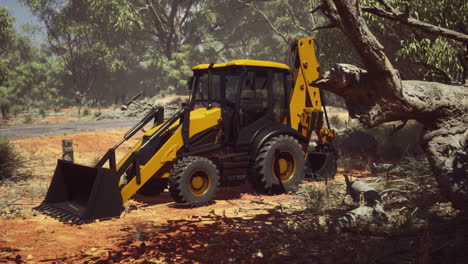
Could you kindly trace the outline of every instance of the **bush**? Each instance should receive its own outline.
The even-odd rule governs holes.
[[[8,140],[4,139],[0,139],[0,180],[3,180],[11,178],[15,176],[18,169],[21,165],[21,159],[17,152],[16,152],[14,148]]]
[[[319,187],[311,186],[305,183],[301,184],[295,194],[302,200],[303,200],[306,206],[306,211],[313,215],[321,215],[324,213],[326,198],[326,192],[323,188]]]
[[[388,160],[400,160],[406,155],[417,156],[423,153],[421,146],[421,141],[422,125],[416,122],[409,122],[404,128],[397,132],[392,134],[393,130],[394,130],[392,126],[388,125],[383,127],[384,133],[384,139],[378,139],[379,143],[379,155],[381,159]]]
[[[40,110],[39,108],[39,113],[42,118],[46,117],[46,113],[44,109],[42,107]]]
[[[23,111],[23,108],[19,105],[13,105],[11,108],[11,112],[15,117]]]
[[[82,116],[88,116],[92,113],[91,112],[88,108],[84,108],[82,112]]]
[[[367,169],[372,162],[398,162],[407,157],[417,157],[424,153],[421,147],[421,139],[422,127],[419,123],[410,121],[405,127],[395,132],[394,124],[387,124],[379,126],[375,128],[367,129],[358,126],[347,130],[342,134],[338,135],[335,141],[336,147],[340,154],[339,167],[347,171],[354,169]]]
[[[339,163],[338,165],[346,171],[350,171],[352,169],[368,169],[369,164],[374,161],[377,157],[378,143],[374,136],[366,132],[359,130],[352,130],[349,132],[344,134],[337,137],[336,142],[337,149],[340,155]]]
[[[33,123],[33,118],[31,114],[28,114],[24,116],[24,118],[23,123],[25,124],[29,124]]]

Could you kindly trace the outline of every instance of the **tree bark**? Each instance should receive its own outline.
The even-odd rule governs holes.
[[[416,120],[424,125],[423,146],[433,170],[442,194],[450,200],[455,208],[463,209],[468,203],[468,87],[460,85],[450,85],[434,82],[411,80],[402,80],[396,70],[385,55],[383,48],[368,28],[361,15],[361,10],[356,0],[323,0],[323,9],[331,21],[339,26],[347,37],[356,48],[365,66],[367,71],[352,65],[338,64],[314,83],[314,86],[328,90],[337,94],[344,98],[351,117],[356,118],[366,127],[373,127],[386,122],[412,119]]]

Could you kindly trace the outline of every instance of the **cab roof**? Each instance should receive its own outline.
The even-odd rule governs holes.
[[[239,60],[236,60],[224,63],[218,63],[213,65],[213,68],[219,68],[233,66],[246,66],[265,67],[281,69],[289,70],[290,68],[286,65],[282,63],[273,62],[269,61],[253,60],[248,60],[243,59]],[[193,65],[192,70],[199,70],[208,69],[208,68],[210,64],[200,64],[195,66],[194,67]]]

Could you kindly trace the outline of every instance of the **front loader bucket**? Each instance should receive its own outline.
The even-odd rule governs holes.
[[[118,184],[118,178],[112,170],[104,168],[96,168],[76,164],[62,160],[58,160],[57,166],[45,199],[39,206],[34,209],[65,222],[76,224],[82,224],[97,219],[106,219],[119,217],[122,210],[123,203]]]

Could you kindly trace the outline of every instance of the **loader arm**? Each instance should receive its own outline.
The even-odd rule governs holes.
[[[173,128],[177,127],[172,135],[159,149],[153,157],[145,164],[139,166],[139,170],[141,182],[139,184],[136,177],[132,178],[127,184],[122,187],[121,191],[122,199],[124,203],[130,199],[154,174],[162,178],[167,178],[169,175],[169,171],[159,176],[158,172],[163,168],[166,163],[171,162],[176,159],[178,153],[184,146],[183,131],[183,127],[180,123],[180,119],[169,128]],[[195,135],[219,124],[221,117],[221,108],[216,108],[208,109],[204,108],[200,108],[190,112],[190,117],[188,121],[190,122],[188,137],[191,138]],[[118,168],[122,165],[128,157],[143,145],[141,139],[134,147],[122,160],[117,167]],[[164,123],[147,132],[144,136],[150,136],[157,132]]]
[[[59,160],[48,191],[44,200],[39,206],[35,207],[36,210],[65,222],[76,224],[86,223],[98,219],[106,219],[119,217],[124,203],[130,199],[150,178],[155,177],[163,178],[168,176],[167,166],[186,150],[190,139],[195,135],[218,125],[221,120],[221,109],[217,108],[210,109],[202,108],[194,110],[186,107],[164,122],[155,121],[160,124],[146,132],[143,138],[137,142],[134,147],[115,165],[115,149],[132,136],[155,116],[158,111],[151,113],[125,134],[124,138],[105,154],[95,167],[90,167]],[[119,179],[131,168],[135,173],[126,184],[119,183]],[[146,150],[154,154],[148,159],[140,159]],[[102,167],[107,161],[109,164],[109,168]],[[154,142],[162,142],[162,144],[150,144]]]

